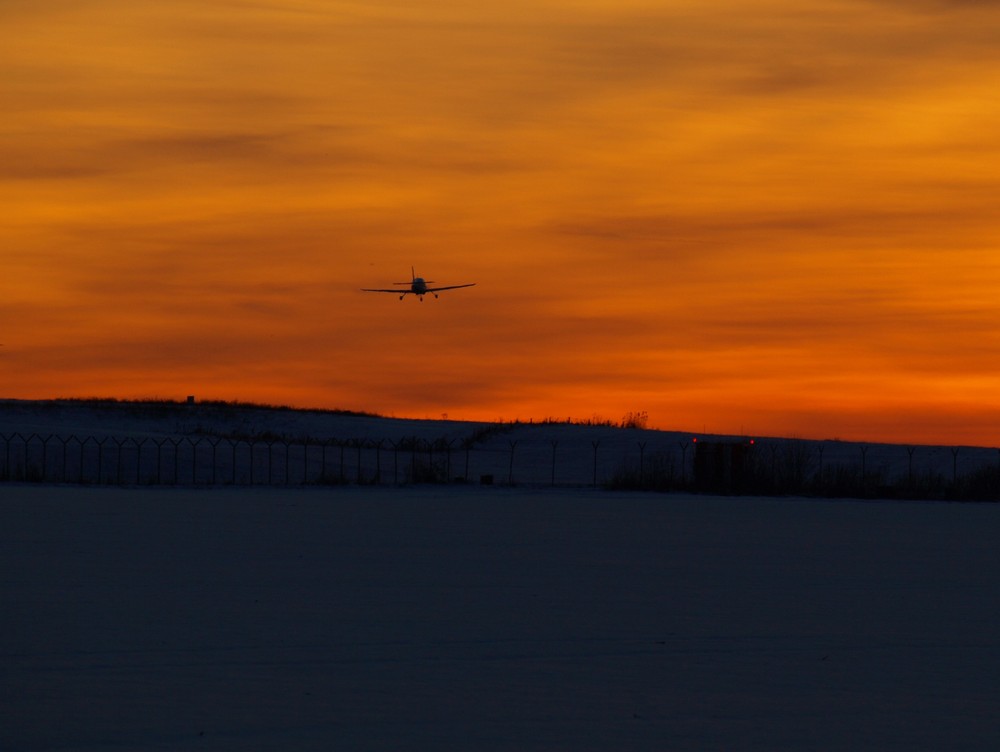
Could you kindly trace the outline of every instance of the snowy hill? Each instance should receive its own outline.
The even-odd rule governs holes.
[[[9,479],[122,484],[251,484],[455,482],[542,485],[607,485],[681,490],[690,488],[695,476],[695,454],[708,443],[745,444],[753,449],[754,490],[859,495],[902,485],[925,496],[946,497],[958,483],[978,483],[990,497],[1000,456],[995,448],[912,446],[758,437],[716,436],[612,426],[563,423],[477,423],[442,420],[411,420],[335,411],[305,410],[222,402],[197,403],[78,400],[28,401],[0,400],[0,477]]]

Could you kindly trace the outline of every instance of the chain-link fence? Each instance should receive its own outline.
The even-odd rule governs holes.
[[[341,440],[236,439],[213,437],[132,437],[22,434],[0,434],[0,479],[8,481],[116,485],[253,485],[457,483],[556,485],[595,485],[611,483],[624,462],[644,462],[645,444],[635,446],[635,457],[601,456],[599,441],[561,446],[558,440],[508,440],[500,446],[479,447],[453,439]]]
[[[202,436],[84,436],[14,432],[0,435],[0,481],[114,485],[264,485],[458,483],[507,485],[594,486],[669,491],[695,491],[729,494],[976,499],[1000,499],[1000,452],[991,449],[875,445],[787,440],[745,441],[649,440],[577,439],[494,435],[482,443],[466,439],[304,439]]]

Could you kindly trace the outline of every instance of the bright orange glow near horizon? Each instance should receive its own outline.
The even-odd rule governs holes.
[[[0,124],[0,256],[3,260],[0,398],[155,397],[244,400],[459,420],[620,417],[647,411],[650,425],[664,429],[900,442],[1000,445],[1000,93],[999,5],[889,0],[668,2],[539,0],[478,5],[450,0],[411,4],[306,0],[279,2],[14,2],[0,5],[3,120]],[[478,283],[421,302],[359,291],[408,278],[411,267],[439,284]]]

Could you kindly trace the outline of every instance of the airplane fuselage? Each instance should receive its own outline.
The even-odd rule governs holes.
[[[438,292],[445,290],[450,290],[475,286],[475,283],[470,283],[432,288],[428,286],[434,281],[428,281],[424,278],[416,276],[411,266],[411,280],[409,283],[405,282],[395,282],[394,285],[404,285],[410,287],[402,292],[397,289],[373,288],[362,288],[362,291],[369,292],[394,293],[398,294],[400,300],[404,299],[406,294],[413,294],[422,302],[424,294],[433,294],[435,298],[439,297]]]

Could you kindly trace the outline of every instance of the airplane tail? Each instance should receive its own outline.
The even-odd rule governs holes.
[[[391,284],[398,285],[412,285],[415,281],[417,279],[415,273],[415,267],[411,266],[411,280],[404,282],[394,282]],[[434,280],[425,280],[425,284],[432,284]]]

